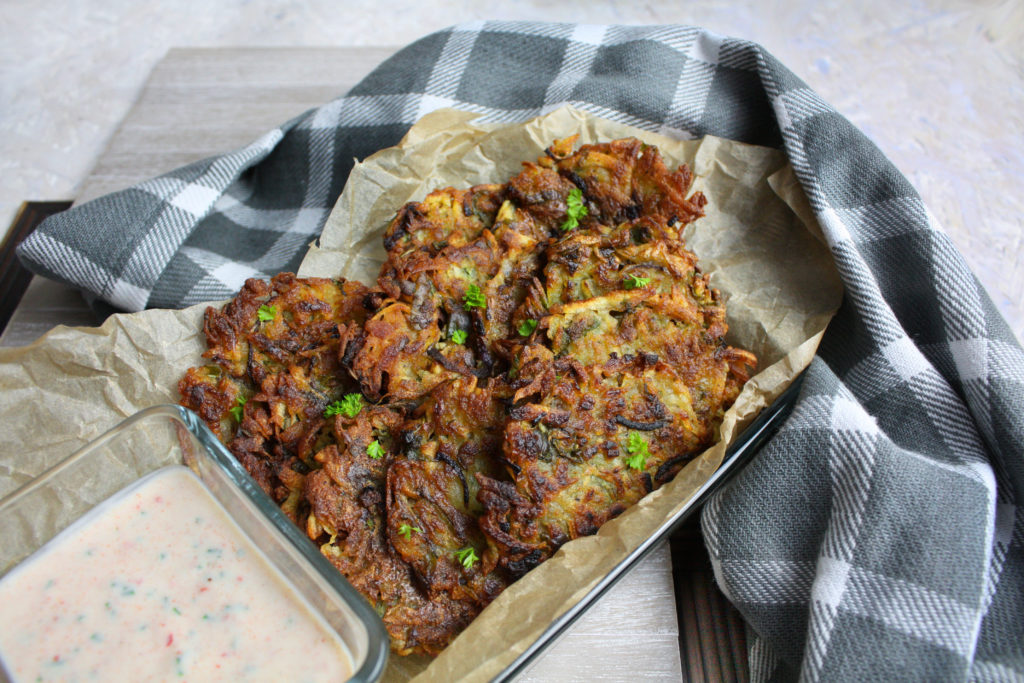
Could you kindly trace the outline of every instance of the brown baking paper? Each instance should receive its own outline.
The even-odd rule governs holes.
[[[519,171],[521,161],[535,159],[555,139],[578,133],[583,144],[633,135],[659,147],[670,166],[686,161],[696,173],[695,187],[708,197],[707,215],[686,229],[687,242],[728,302],[729,342],[755,352],[762,369],[747,385],[721,425],[721,441],[686,466],[674,480],[602,527],[596,535],[573,541],[502,594],[436,659],[392,657],[385,680],[489,680],[512,662],[556,618],[585,596],[606,574],[682,506],[719,465],[728,443],[808,365],[842,294],[838,276],[804,196],[782,152],[709,137],[699,141],[678,141],[564,108],[519,126],[473,125],[473,114],[446,110],[428,115],[412,128],[398,147],[384,150],[356,165],[316,247],[311,247],[299,270],[300,275],[355,278],[371,284],[385,255],[381,243],[382,230],[399,207],[439,187],[504,181]],[[78,329],[59,327],[28,347],[0,350],[0,495],[7,494],[126,417],[152,404],[178,402],[177,381],[188,367],[199,364],[205,346],[201,332],[204,304],[179,311],[156,310],[113,316],[100,328]]]

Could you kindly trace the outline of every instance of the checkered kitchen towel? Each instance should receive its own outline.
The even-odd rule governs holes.
[[[442,105],[478,112],[489,121],[522,121],[565,103],[642,128],[685,137],[713,134],[786,150],[820,220],[845,285],[846,299],[803,383],[796,410],[765,451],[704,510],[704,528],[719,583],[752,626],[751,669],[756,680],[1000,680],[1024,678],[1024,363],[1022,351],[989,299],[909,184],[862,134],[760,46],[694,28],[488,23],[455,27],[423,38],[385,62],[347,95],[273,130],[244,150],[195,164],[53,217],[22,245],[19,256],[36,271],[77,285],[121,308],[172,307],[229,296],[246,278],[296,268],[307,242],[319,232],[355,158],[396,143],[415,119]]]

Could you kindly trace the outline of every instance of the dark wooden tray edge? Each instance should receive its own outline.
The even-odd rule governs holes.
[[[18,245],[47,217],[70,208],[72,201],[60,200],[56,201],[26,201],[22,203],[0,247],[0,334],[5,329],[27,288],[33,274],[22,267],[17,259],[15,251]]]

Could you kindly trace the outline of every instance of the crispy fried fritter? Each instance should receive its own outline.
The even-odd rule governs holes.
[[[307,535],[317,543],[325,557],[372,603],[388,629],[394,650],[401,654],[416,652],[436,654],[448,643],[452,632],[465,626],[480,609],[474,601],[453,599],[445,593],[427,593],[419,587],[413,570],[392,547],[385,500],[391,471],[405,461],[396,455],[396,436],[403,419],[402,412],[386,407],[372,407],[363,411],[353,419],[338,417],[335,424],[338,443],[330,445],[315,456],[320,468],[306,477],[304,492],[311,508],[305,524]],[[368,446],[374,441],[384,444],[385,454],[378,458],[371,457]]]
[[[725,308],[681,238],[684,227],[702,214],[705,197],[690,190],[692,177],[685,165],[670,171],[656,148],[631,138],[576,149],[574,137],[557,142],[505,184],[440,189],[401,208],[384,233],[387,256],[373,291],[357,283],[279,275],[269,283],[251,280],[222,311],[207,309],[208,365],[190,369],[179,384],[183,404],[196,410],[258,482],[382,616],[396,653],[436,654],[509,584],[572,539],[588,534],[667,481],[714,438],[717,426],[757,361],[750,353],[725,345]]]
[[[505,430],[503,453],[512,481],[494,480],[480,474],[480,498],[486,510],[480,525],[499,550],[500,564],[517,577],[551,555],[561,545],[574,538],[594,533],[602,524],[672,478],[680,468],[713,440],[715,427],[738,392],[737,384],[727,382],[729,363],[708,354],[699,381],[691,384],[676,368],[646,351],[624,358],[614,357],[602,364],[585,365],[571,356],[527,364],[528,370],[541,376],[522,379],[535,392],[511,411]]]
[[[471,548],[479,557],[488,546],[476,520],[481,508],[476,501],[476,472],[498,475],[497,461],[505,412],[504,405],[494,397],[494,389],[480,389],[473,378],[444,383],[407,419],[400,409],[382,406],[367,407],[354,418],[336,417],[334,426],[339,444],[329,446],[315,456],[322,468],[306,476],[304,493],[311,509],[305,524],[308,535],[320,544],[322,552],[377,608],[389,630],[395,651],[435,653],[458,631],[508,584],[493,555],[469,564],[459,554]],[[384,453],[375,459],[369,446],[376,440]]]
[[[365,305],[369,290],[359,283],[318,278],[299,279],[287,272],[274,277],[269,283],[254,279],[247,281],[239,294],[220,311],[211,307],[206,310],[204,328],[209,348],[204,354],[213,364],[189,370],[179,384],[183,405],[196,411],[236,456],[268,494],[294,511],[301,482],[294,476],[310,470],[314,453],[327,443],[323,410],[355,386],[342,371],[339,341],[348,329],[361,329],[369,313]]]
[[[687,197],[693,178],[689,168],[684,165],[670,172],[656,147],[647,145],[634,138],[627,138],[606,143],[584,145],[573,153],[572,149],[576,136],[553,143],[547,150],[547,156],[538,161],[543,166],[555,169],[581,189],[590,210],[589,224],[611,226],[642,216],[659,216],[667,223],[685,225],[702,216],[706,199],[702,193],[696,192]]]
[[[496,380],[486,388],[478,387],[475,377],[447,382],[435,390],[403,427],[402,437],[407,460],[388,471],[388,525],[392,546],[413,568],[431,593],[443,591],[455,599],[469,599],[482,606],[487,604],[508,584],[504,574],[494,571],[498,558],[492,553],[485,553],[487,542],[476,521],[483,509],[477,499],[477,475],[501,476],[500,453],[506,413],[504,400],[511,392]],[[466,563],[469,548],[481,562]],[[402,533],[403,528],[416,531]]]

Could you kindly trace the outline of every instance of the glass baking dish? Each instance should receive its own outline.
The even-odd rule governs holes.
[[[185,465],[196,473],[210,493],[273,566],[341,640],[352,658],[353,682],[377,681],[384,672],[390,644],[382,622],[369,604],[315,548],[302,533],[256,485],[242,467],[194,413],[182,407],[167,405],[148,408],[129,418],[21,488],[0,501],[0,526],[4,538],[0,548],[0,579],[8,574],[21,562],[98,505],[146,475],[172,465]],[[9,681],[9,676],[0,664],[0,677]]]

